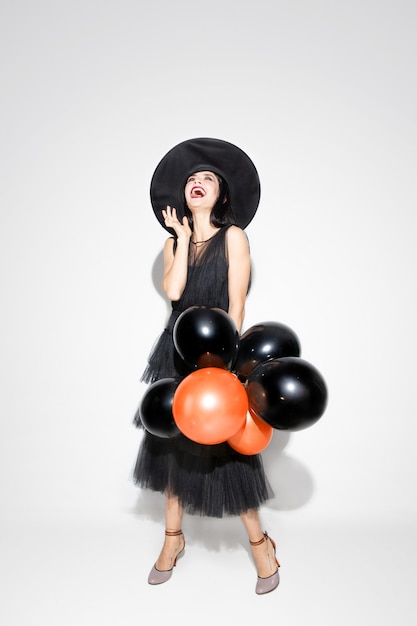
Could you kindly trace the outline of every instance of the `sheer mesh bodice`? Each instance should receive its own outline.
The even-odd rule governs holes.
[[[225,238],[228,227],[223,227],[214,236],[205,242],[190,244],[189,259],[187,283],[181,298],[178,302],[173,304],[173,309],[183,311],[189,307],[197,305],[215,307],[228,311],[228,269]]]

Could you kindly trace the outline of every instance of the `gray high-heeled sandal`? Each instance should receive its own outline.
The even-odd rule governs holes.
[[[274,551],[274,556],[277,567],[276,571],[270,576],[265,578],[258,576],[255,590],[257,594],[264,594],[273,591],[279,584],[280,580],[279,573],[279,569],[280,565],[276,556],[276,545],[273,539],[269,537],[265,530],[263,538],[258,541],[254,542],[250,541],[250,546],[258,546],[268,540],[270,541],[273,547]]]
[[[176,555],[173,564],[172,568],[168,570],[158,570],[155,565],[153,567],[148,577],[148,583],[152,585],[156,585],[164,583],[168,581],[172,575],[173,569],[176,566],[177,560],[183,556],[185,551],[185,538],[184,541],[184,545],[180,552]],[[178,536],[183,535],[182,530],[174,531],[170,531],[166,530],[164,535],[171,536]]]

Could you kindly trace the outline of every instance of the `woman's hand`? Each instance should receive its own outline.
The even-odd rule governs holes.
[[[178,219],[176,209],[168,205],[166,210],[162,210],[162,214],[165,222],[166,227],[172,228],[177,235],[178,239],[183,238],[190,239],[192,233],[186,216],[184,216],[181,223]]]

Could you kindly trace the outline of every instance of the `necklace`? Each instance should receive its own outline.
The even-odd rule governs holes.
[[[197,241],[190,240],[192,241],[190,242],[194,245],[202,244],[207,242],[211,240],[217,233],[214,233],[212,236],[205,240]]]
[[[195,245],[201,244],[205,243],[211,239],[210,237],[209,239],[200,241],[192,241],[191,239],[191,243]]]

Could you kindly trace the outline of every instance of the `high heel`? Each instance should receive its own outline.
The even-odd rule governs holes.
[[[183,536],[184,545],[182,549],[176,555],[174,559],[173,566],[168,570],[158,570],[155,564],[153,567],[148,577],[148,583],[152,585],[156,585],[164,583],[168,581],[172,575],[173,569],[176,566],[177,560],[183,556],[185,551],[185,540]],[[165,533],[166,536],[178,536],[183,535],[182,530],[174,531],[170,531],[166,530]]]
[[[263,534],[263,538],[258,541],[254,542],[250,541],[250,546],[258,546],[268,540],[270,541],[273,547],[274,551],[274,556],[277,567],[276,571],[270,576],[265,578],[258,576],[255,590],[257,594],[264,594],[273,591],[278,585],[280,581],[279,573],[279,569],[280,565],[276,556],[276,545],[273,539],[269,537],[266,531]]]

